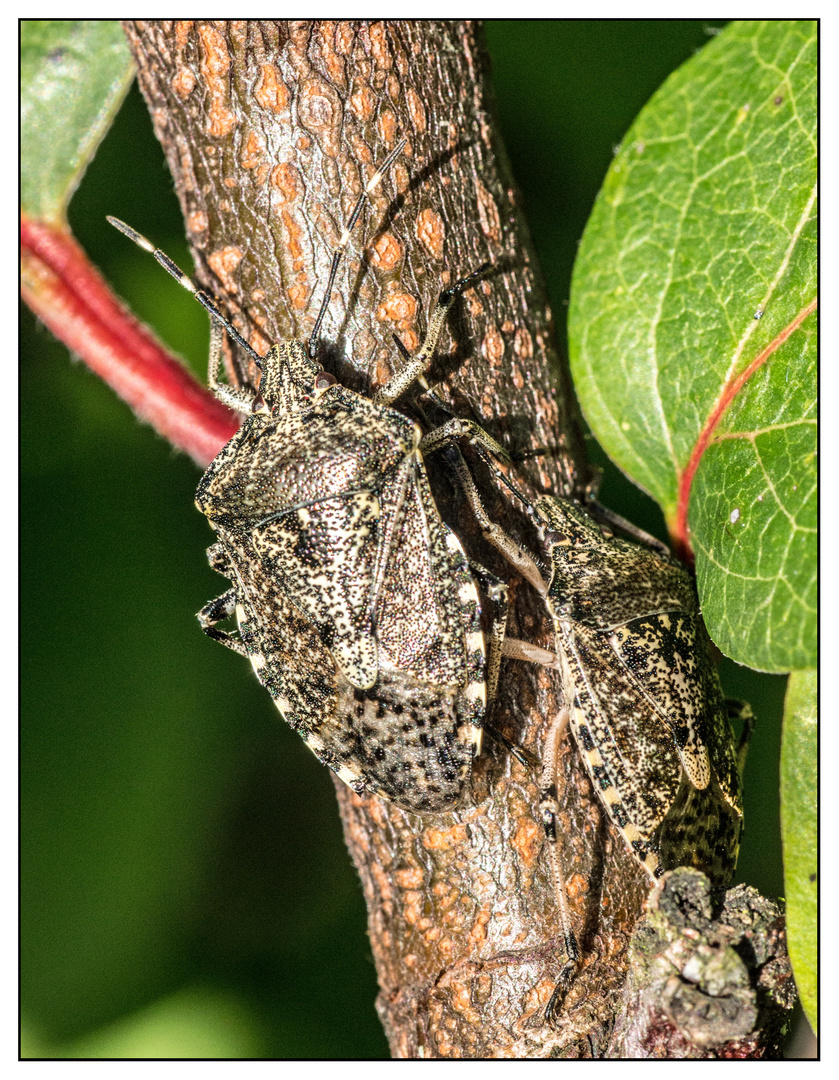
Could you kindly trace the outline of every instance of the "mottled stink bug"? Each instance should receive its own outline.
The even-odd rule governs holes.
[[[422,454],[467,436],[490,454],[504,459],[506,453],[475,425],[454,420],[424,436],[418,424],[391,407],[416,382],[422,387],[447,315],[457,297],[488,268],[483,267],[441,293],[419,351],[410,357],[397,341],[405,364],[369,398],[344,387],[316,361],[318,336],[341,255],[365,199],[405,144],[403,140],[371,179],[354,208],[334,255],[326,291],[309,343],[290,339],[259,356],[219,311],[216,303],[149,242],[117,219],[108,219],[156,259],[207,308],[213,320],[208,383],[215,396],[247,416],[238,432],[217,455],[199,483],[195,501],[219,537],[208,550],[210,565],[231,581],[231,588],[203,608],[197,618],[207,634],[248,658],[288,724],[302,736],[317,757],[358,793],[372,791],[409,811],[426,812],[456,809],[466,791],[474,755],[480,750],[485,709],[496,680],[506,613],[506,590],[486,577],[497,610],[488,654],[481,626],[479,594],[460,541],[439,516],[427,479]],[[223,331],[250,355],[262,373],[258,392],[218,384]],[[513,541],[504,552],[541,584],[537,568]],[[239,636],[217,626],[235,613]],[[474,485],[467,493],[478,510]]]
[[[552,565],[547,604],[554,624],[565,706],[549,732],[543,757],[541,811],[551,850],[554,875],[570,960],[549,1010],[550,1015],[579,955],[568,915],[563,872],[556,853],[558,742],[569,723],[596,794],[631,852],[652,880],[676,866],[692,866],[705,872],[716,885],[726,885],[735,867],[742,825],[741,774],[751,715],[745,706],[738,709],[746,724],[738,752],[729,718],[735,704],[725,701],[700,618],[695,589],[685,569],[671,557],[605,532],[579,504],[549,496],[534,505]]]

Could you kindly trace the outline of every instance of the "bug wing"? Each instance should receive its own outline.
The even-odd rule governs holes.
[[[382,546],[383,555],[381,585],[377,590],[376,617],[377,636],[383,652],[394,667],[435,685],[465,686],[469,678],[465,632],[464,603],[477,605],[478,600],[459,541],[440,519],[421,459],[406,463],[404,484],[384,488],[398,493],[398,508],[391,513],[396,525],[389,539]]]
[[[259,557],[282,584],[288,598],[316,627],[323,645],[328,648],[349,682],[360,688],[372,687],[377,679],[378,665],[372,610],[375,556],[378,543],[380,510],[378,497],[370,491],[357,491],[294,509],[253,529],[253,543]]]
[[[382,486],[382,513],[374,622],[379,652],[379,678],[374,688],[364,691],[340,686],[336,715],[325,722],[335,729],[331,739],[357,738],[357,755],[368,787],[400,807],[415,813],[440,812],[455,809],[465,796],[474,755],[479,752],[486,701],[484,644],[478,594],[460,543],[438,516],[420,456],[405,460],[398,478]]]
[[[574,626],[567,633],[576,697],[571,717],[591,775],[610,814],[636,855],[653,875],[680,865],[696,866],[717,883],[727,883],[736,863],[742,819],[739,775],[731,730],[719,684],[704,648],[695,648],[686,658],[679,651],[690,638],[691,615],[682,613],[637,620],[609,635]]]
[[[638,858],[654,876],[658,871],[656,832],[675,800],[682,778],[682,770],[671,732],[636,680],[628,677],[605,636],[579,624],[561,623],[560,634],[565,696],[570,713],[571,724],[593,783],[609,814]]]
[[[695,616],[683,611],[637,618],[614,630],[609,637],[609,643],[626,676],[645,697],[672,734],[683,767],[694,788],[705,789],[711,780],[711,765],[708,751],[709,733],[706,719],[714,704],[708,700],[702,650],[697,647],[698,630]]]

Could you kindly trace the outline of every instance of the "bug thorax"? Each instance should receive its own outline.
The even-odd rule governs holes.
[[[262,360],[262,371],[255,411],[277,411],[285,415],[303,410],[310,405],[319,392],[336,382],[308,353],[304,343],[297,340],[289,340],[273,346]]]

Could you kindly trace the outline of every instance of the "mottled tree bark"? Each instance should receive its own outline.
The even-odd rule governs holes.
[[[365,210],[338,277],[322,332],[325,367],[361,392],[384,381],[399,362],[392,333],[414,350],[441,287],[489,260],[495,268],[458,306],[431,377],[455,414],[475,420],[514,452],[547,445],[553,452],[523,461],[518,473],[531,492],[579,493],[587,478],[575,408],[556,350],[552,319],[491,109],[487,57],[474,24],[457,22],[137,22],[126,26],[157,133],[172,168],[200,278],[260,353],[282,338],[309,336],[322,295],[331,255],[355,198],[402,135],[408,143]],[[490,745],[474,771],[472,809],[422,819],[373,798],[358,798],[336,780],[347,842],[361,877],[381,991],[378,1006],[395,1057],[599,1056],[605,1053],[620,1005],[630,935],[648,894],[643,874],[606,826],[573,744],[563,754],[562,846],[572,907],[585,959],[557,1027],[544,1024],[543,1011],[565,959],[540,825],[534,777],[497,745]],[[440,511],[472,556],[510,584],[510,634],[552,649],[550,628],[540,599],[484,542],[444,465],[431,459],[429,469]],[[537,756],[541,737],[561,705],[558,676],[535,666],[505,659],[492,723]],[[466,449],[491,515],[515,535],[535,545],[535,532]],[[257,374],[230,355],[230,377],[253,382]]]

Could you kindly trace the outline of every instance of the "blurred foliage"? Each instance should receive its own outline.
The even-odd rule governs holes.
[[[790,675],[785,705],[781,767],[782,820],[784,847],[784,871],[786,891],[788,947],[803,1007],[815,1031],[818,1023],[818,812],[818,682],[816,670],[794,672]]]
[[[108,1055],[162,1053],[161,1032],[170,1031],[171,1053],[212,1044],[214,1053],[277,1057],[384,1057],[388,1050],[374,1008],[376,986],[359,884],[344,847],[330,776],[283,723],[243,662],[199,633],[192,614],[224,587],[202,557],[212,535],[192,504],[198,471],[155,436],[24,312],[21,394],[22,590],[22,1004],[28,1021],[27,1054],[66,1057],[95,1048]],[[508,21],[487,26],[501,126],[562,334],[576,247],[616,146],[642,106],[670,72],[708,41],[709,25],[691,21]],[[185,268],[190,267],[177,202],[144,103],[133,87],[68,209],[72,230],[117,290],[197,372],[205,372],[209,327],[199,306],[103,221],[108,212],[139,226]],[[738,875],[772,896],[781,892],[778,766],[785,680],[723,664],[725,691],[751,701],[759,720],[746,778],[746,833]],[[662,514],[650,500],[608,467],[601,490],[603,502],[662,536]],[[196,1012],[201,1001],[218,1020],[214,1043]]]
[[[66,213],[66,206],[121,103],[133,78],[133,61],[120,26],[116,21],[91,20],[65,21],[22,20],[21,27],[21,129],[26,135],[21,148],[21,207],[26,213],[43,221],[60,222]]]

